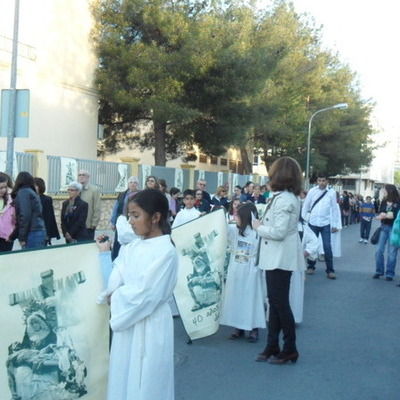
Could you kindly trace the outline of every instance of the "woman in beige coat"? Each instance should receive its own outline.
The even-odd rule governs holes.
[[[254,220],[253,225],[261,239],[260,243],[259,268],[266,270],[266,278],[269,307],[269,311],[267,345],[263,352],[256,357],[256,361],[265,361],[275,364],[282,364],[288,361],[295,363],[299,355],[296,346],[295,322],[289,301],[289,294],[292,271],[305,270],[305,265],[301,242],[298,232],[298,221],[300,213],[300,200],[298,196],[300,192],[302,183],[302,175],[299,163],[290,157],[282,157],[274,162],[269,171],[269,185],[274,195],[268,205],[262,221]],[[283,346],[282,351],[279,344],[279,336],[282,331],[283,337]]]

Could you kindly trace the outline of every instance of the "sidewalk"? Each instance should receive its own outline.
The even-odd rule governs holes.
[[[359,223],[342,231],[342,258],[334,259],[337,281],[327,280],[325,272],[325,263],[318,261],[315,275],[307,276],[305,293],[304,320],[297,330],[297,342],[300,355],[297,364],[273,365],[254,362],[255,355],[263,350],[266,340],[266,330],[260,331],[260,341],[255,344],[243,340],[235,341],[227,340],[231,327],[221,327],[218,333],[210,337],[194,341],[191,345],[187,344],[187,337],[179,318],[175,318],[175,376],[176,400],[282,400],[286,399],[303,400],[400,400],[400,384],[399,380],[400,364],[400,289],[394,285],[400,281],[398,277],[392,282],[373,280],[375,245],[359,244]]]

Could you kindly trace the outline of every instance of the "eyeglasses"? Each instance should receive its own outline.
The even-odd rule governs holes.
[[[226,192],[226,190],[221,190],[221,192]]]
[[[67,192],[74,192],[78,190],[76,189],[69,189],[71,188],[67,189]]]
[[[78,176],[87,176],[87,174],[78,174]]]

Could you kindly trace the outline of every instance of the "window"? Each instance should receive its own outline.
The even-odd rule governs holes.
[[[199,162],[203,163],[207,163],[207,156],[203,154],[200,154],[199,157]]]
[[[237,171],[237,162],[233,160],[230,160],[229,163],[229,169],[234,173],[238,172]]]
[[[244,169],[243,164],[241,161],[238,161],[237,166],[237,172],[238,174],[242,174],[244,173]]]
[[[218,157],[212,156],[211,155],[210,160],[211,164],[217,165],[218,163]]]
[[[227,163],[227,159],[225,158],[220,158],[220,164],[221,166],[225,166],[229,165]]]

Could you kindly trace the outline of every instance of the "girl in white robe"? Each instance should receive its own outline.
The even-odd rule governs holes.
[[[128,204],[129,220],[135,233],[141,238],[132,240],[114,262],[106,291],[103,292],[101,301],[109,299],[111,308],[110,324],[113,331],[113,336],[110,357],[107,400],[152,400],[157,399],[174,400],[173,324],[171,312],[168,301],[172,294],[177,281],[178,256],[169,236],[170,230],[168,219],[168,200],[158,189],[147,189],[138,193]],[[109,243],[100,243],[99,237],[97,242],[101,252],[109,251]]]
[[[224,299],[220,324],[236,327],[229,339],[237,339],[244,336],[244,331],[250,331],[248,338],[249,342],[256,342],[258,339],[258,328],[265,328],[266,324],[264,300],[266,290],[262,271],[255,265],[258,246],[258,238],[256,232],[251,228],[252,212],[257,215],[257,210],[253,203],[247,203],[238,206],[237,210],[236,225],[228,224],[228,239],[231,249],[231,256],[228,268]]]

